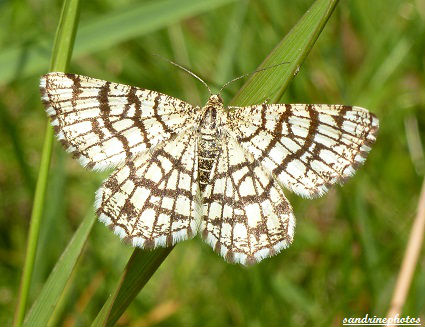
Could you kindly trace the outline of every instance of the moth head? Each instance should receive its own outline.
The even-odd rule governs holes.
[[[218,94],[212,94],[209,98],[207,102],[206,107],[211,107],[222,108],[223,106],[223,101],[220,95]]]

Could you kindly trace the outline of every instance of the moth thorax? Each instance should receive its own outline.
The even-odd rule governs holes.
[[[210,96],[205,106],[206,107],[215,107],[218,109],[222,108],[223,106],[223,101],[220,95],[219,94],[215,94]]]

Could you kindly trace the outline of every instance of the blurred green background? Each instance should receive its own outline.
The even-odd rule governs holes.
[[[423,148],[425,120],[425,56],[425,0],[389,0],[381,1],[347,0],[340,2],[313,49],[285,94],[284,101],[294,103],[336,103],[358,105],[369,109],[379,117],[381,125],[378,139],[365,165],[343,188],[336,186],[324,198],[305,200],[286,192],[293,206],[298,221],[293,246],[278,255],[250,268],[227,264],[198,238],[178,244],[117,324],[131,326],[270,326],[287,325],[340,326],[343,317],[386,314],[414,216],[425,168]],[[210,1],[200,9],[185,13],[166,6],[156,20],[145,16],[119,21],[117,17],[131,17],[149,2],[130,0],[82,0],[80,25],[70,72],[153,89],[200,105],[207,100],[207,92],[197,81],[152,54],[159,54],[189,67],[215,88],[232,78],[254,70],[311,5],[313,0],[294,0]],[[11,324],[24,257],[30,212],[46,121],[38,93],[38,77],[47,71],[56,26],[60,15],[61,1],[0,1],[0,326]],[[94,192],[108,173],[87,172],[55,142],[47,200],[30,299],[35,298],[54,264],[83,217],[93,213]],[[92,321],[116,282],[132,250],[100,223],[96,223],[58,313],[58,320],[62,326],[83,326]],[[425,260],[422,252],[403,313],[425,320]],[[242,84],[242,80],[230,85],[223,95],[228,102]]]

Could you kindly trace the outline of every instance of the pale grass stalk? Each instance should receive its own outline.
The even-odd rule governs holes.
[[[176,313],[181,306],[181,303],[175,300],[168,300],[163,302],[156,306],[146,314],[134,322],[134,326],[142,327],[146,327],[162,323],[166,319]]]
[[[425,179],[424,179],[420,196],[418,203],[418,207],[417,214],[410,233],[409,239],[395,287],[387,317],[390,318],[401,314],[412,280],[422,246],[425,232]],[[391,326],[389,323],[387,326]]]

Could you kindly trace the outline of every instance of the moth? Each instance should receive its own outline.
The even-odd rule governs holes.
[[[354,174],[356,169],[363,163],[375,140],[379,125],[378,119],[365,109],[354,106],[314,104],[259,104],[250,106],[226,108],[219,94],[212,94],[202,108],[158,92],[73,74],[53,72],[42,77],[40,83],[42,99],[58,140],[85,167],[96,170],[115,169],[96,193],[95,209],[100,220],[112,229],[118,236],[136,247],[147,249],[171,245],[199,234],[212,248],[229,262],[249,265],[276,254],[290,245],[294,237],[295,220],[292,207],[283,193],[284,187],[303,197],[310,198],[324,195],[332,184],[341,183]]]

